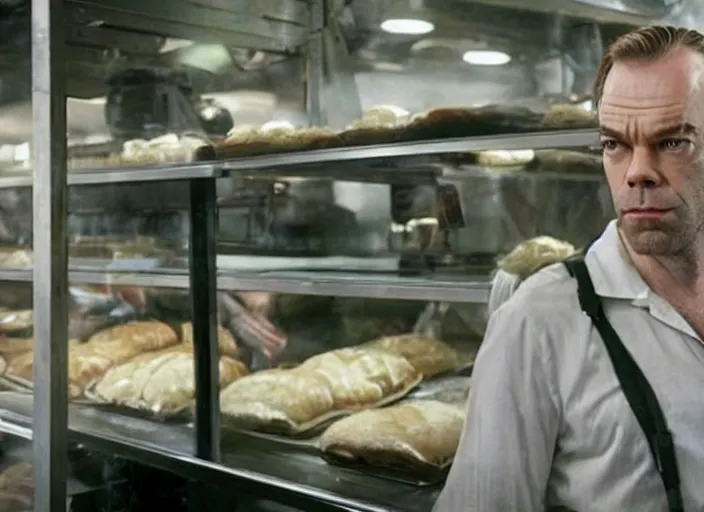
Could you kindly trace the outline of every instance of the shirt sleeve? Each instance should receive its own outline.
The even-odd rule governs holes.
[[[545,509],[544,500],[560,423],[560,403],[556,390],[555,366],[550,353],[545,316],[528,313],[528,296],[525,300],[512,299],[492,315],[474,368],[466,422],[455,459],[444,488],[434,508],[434,512],[515,512],[540,511]]]

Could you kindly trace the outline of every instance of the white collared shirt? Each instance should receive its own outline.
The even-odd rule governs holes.
[[[603,342],[587,316],[580,311],[575,282],[560,263],[544,269],[524,282],[512,298],[493,314],[475,365],[467,420],[455,461],[434,510],[438,512],[532,512],[559,505],[581,512],[666,512],[667,506],[664,490],[645,437],[622,392]],[[607,316],[653,388],[673,434],[680,471],[684,507],[687,512],[704,511],[704,344],[685,320],[667,302],[652,292],[624,254],[615,221],[611,223],[585,256],[598,295],[602,297]]]

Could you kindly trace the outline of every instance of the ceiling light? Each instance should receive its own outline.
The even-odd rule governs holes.
[[[511,58],[508,54],[498,51],[476,50],[472,50],[464,53],[463,56],[463,61],[469,64],[474,65],[498,66],[510,63]]]
[[[417,35],[422,35],[427,34],[433,31],[435,27],[433,23],[424,20],[416,19],[387,19],[381,25],[381,29],[386,32],[394,34]]]

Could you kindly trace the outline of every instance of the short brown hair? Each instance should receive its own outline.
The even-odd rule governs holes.
[[[657,60],[676,48],[681,47],[689,48],[704,55],[704,34],[695,30],[670,26],[662,26],[654,25],[638,29],[621,36],[609,46],[602,58],[595,80],[593,90],[594,105],[598,105],[603,93],[604,83],[615,62],[621,60]]]

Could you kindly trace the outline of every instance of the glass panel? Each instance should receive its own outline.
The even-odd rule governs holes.
[[[233,294],[254,316],[256,310],[268,312],[268,320],[285,335],[287,342],[276,355],[266,337],[260,337],[259,347],[266,347],[267,354],[252,362],[249,374],[223,386],[221,393],[223,463],[231,468],[271,476],[333,495],[336,499],[368,502],[401,510],[429,510],[448,464],[452,460],[463,422],[464,409],[473,361],[480,344],[485,324],[483,305],[282,294],[249,293]],[[243,348],[256,354],[262,350],[249,342]]]
[[[4,483],[0,492],[0,510],[5,511],[30,512],[34,510],[33,501],[34,487],[33,480],[33,459],[32,442],[17,436],[9,434],[3,434],[2,443],[3,456],[0,465],[0,480]]]
[[[0,7],[0,17],[3,28],[0,65],[0,450],[3,454],[0,458],[0,510],[26,512],[34,511],[34,488],[32,432],[33,401],[30,395],[14,393],[18,388],[7,374],[7,369],[13,358],[29,350],[33,333],[33,295],[31,270],[32,218],[32,190],[26,186],[32,183],[29,175],[30,145],[32,134],[32,103],[29,7],[27,3],[19,2]],[[18,177],[26,188],[8,188],[7,176],[11,181]]]
[[[417,184],[410,173],[397,172],[390,185],[281,177],[275,181],[255,178],[255,173],[237,188],[238,196],[220,197],[218,255],[218,267],[225,276],[263,276],[272,280],[290,278],[340,279],[353,273],[363,280],[400,277],[448,279],[487,276],[496,259],[524,240],[540,235],[549,235],[581,247],[597,236],[613,216],[610,194],[602,175],[601,157],[591,152],[579,149],[499,151],[446,155],[434,169],[436,176],[424,184]]]

